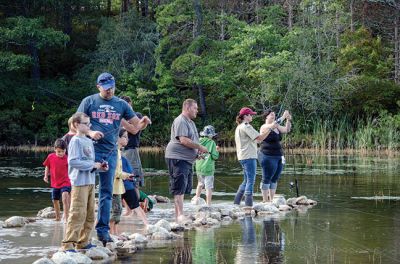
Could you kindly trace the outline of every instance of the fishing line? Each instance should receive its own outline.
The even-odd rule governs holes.
[[[216,177],[214,177],[214,180],[218,181],[220,183],[229,188],[235,192],[238,190],[229,185],[223,182]]]
[[[365,250],[365,251],[373,253],[375,251],[372,251],[367,247],[354,241],[337,234],[325,229],[317,227],[316,225],[311,225],[311,223],[307,223],[307,222],[302,220],[302,219],[297,218],[297,220],[307,225],[313,229],[317,229],[317,230],[325,232],[331,235],[332,236],[336,237],[354,245],[359,248]],[[392,260],[397,261],[395,258],[387,256],[389,258]]]
[[[339,206],[336,204],[331,203],[327,202],[318,202],[319,204],[323,204],[330,205],[331,207],[340,209],[344,209],[358,213],[361,213],[366,215],[378,217],[389,220],[400,221],[400,219],[392,217],[384,216],[381,215],[376,213],[372,213],[366,212],[359,210],[345,207],[341,206]]]
[[[69,96],[61,95],[59,94],[42,87],[41,85],[37,85],[38,89],[44,91],[50,94],[51,94],[68,101],[71,103],[78,105],[80,102],[68,97]]]

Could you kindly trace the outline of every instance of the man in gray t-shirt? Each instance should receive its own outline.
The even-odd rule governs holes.
[[[177,222],[184,221],[183,206],[184,194],[190,194],[192,187],[192,179],[193,173],[192,166],[198,154],[207,153],[207,149],[203,146],[199,144],[199,138],[197,129],[192,119],[196,118],[198,110],[197,102],[192,99],[186,99],[183,104],[182,108],[182,112],[174,121],[171,128],[171,139],[167,146],[165,155],[170,177],[169,187],[170,189],[170,193],[174,195],[175,213]]]

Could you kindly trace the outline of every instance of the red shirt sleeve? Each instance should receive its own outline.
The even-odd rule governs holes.
[[[50,167],[50,155],[52,154],[49,154],[44,162],[43,161],[43,166],[48,167]]]

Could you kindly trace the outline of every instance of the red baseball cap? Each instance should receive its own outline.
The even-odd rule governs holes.
[[[239,112],[239,115],[256,115],[258,114],[251,109],[247,107],[243,107]]]

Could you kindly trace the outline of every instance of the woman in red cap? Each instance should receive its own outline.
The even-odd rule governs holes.
[[[234,204],[240,205],[243,195],[245,195],[245,206],[253,206],[253,190],[256,176],[257,158],[257,143],[263,141],[269,134],[272,130],[266,129],[264,133],[260,133],[251,126],[252,116],[258,114],[248,107],[243,107],[236,118],[236,121],[238,125],[235,131],[235,139],[237,155],[239,161],[243,169],[243,180],[238,189],[234,200]],[[278,125],[274,123],[267,126],[272,129],[275,129]]]

